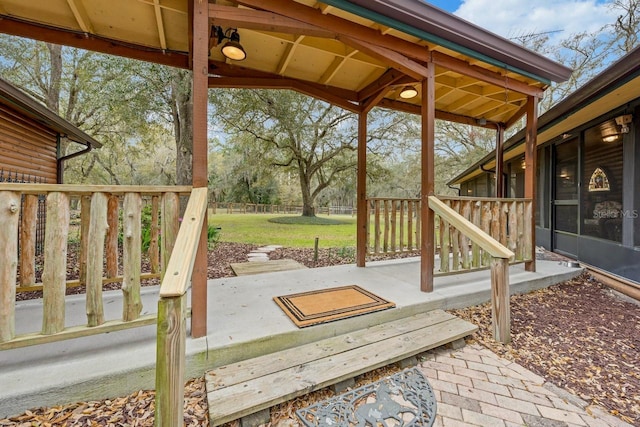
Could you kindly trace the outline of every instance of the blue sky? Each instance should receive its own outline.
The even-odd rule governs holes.
[[[565,38],[582,31],[595,31],[615,20],[614,14],[608,6],[606,0],[426,0],[427,2],[452,13],[475,24],[507,38],[512,38],[529,34],[552,32],[552,37]]]

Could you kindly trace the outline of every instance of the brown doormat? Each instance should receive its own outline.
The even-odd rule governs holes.
[[[346,286],[274,297],[274,300],[294,323],[300,328],[322,323],[343,319],[358,315],[382,310],[395,307],[395,303],[386,300],[355,285]]]

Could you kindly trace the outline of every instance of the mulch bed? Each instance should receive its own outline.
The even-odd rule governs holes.
[[[470,339],[481,343],[499,355],[514,361],[543,377],[550,382],[571,392],[588,402],[603,406],[612,414],[634,425],[640,425],[640,309],[638,302],[621,296],[585,273],[577,278],[543,290],[511,297],[512,342],[506,346],[493,341],[491,329],[491,308],[489,304],[450,311],[478,325],[480,329]],[[138,391],[128,396],[92,402],[84,402],[54,407],[33,409],[13,418],[0,420],[0,426],[152,426],[154,418],[154,391]],[[310,268],[354,262],[353,255],[344,249],[321,249],[316,260],[312,249],[291,249],[283,248],[271,253],[271,259],[292,258]],[[229,263],[246,261],[247,255],[256,246],[230,243],[219,243],[214,250],[209,252],[209,278],[233,276]],[[207,404],[203,378],[197,378],[188,382],[185,388],[185,426],[208,426]],[[272,421],[269,425],[287,426],[298,425],[294,417],[295,410],[330,396],[331,392],[325,389],[272,408]],[[393,372],[397,369],[392,365],[360,378],[361,383],[376,380]],[[540,253],[539,258],[560,260],[564,258],[554,254]],[[237,421],[228,426],[238,426]]]

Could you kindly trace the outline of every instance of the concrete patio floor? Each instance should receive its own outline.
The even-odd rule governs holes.
[[[469,273],[436,277],[432,294],[419,292],[419,260],[415,258],[390,261],[372,262],[365,269],[349,265],[210,280],[208,288],[208,333],[206,337],[187,340],[187,377],[201,376],[206,370],[236,361],[329,337],[438,308],[446,309],[463,307],[490,301],[490,272],[486,270]],[[0,418],[19,413],[29,408],[126,395],[134,390],[154,388],[155,372],[155,325],[147,327],[48,344],[0,352]],[[276,295],[355,284],[396,303],[397,308],[298,330],[271,299]],[[569,268],[556,261],[538,261],[536,273],[526,272],[522,264],[510,267],[511,293],[524,293],[549,286],[576,276],[582,269]],[[18,333],[39,331],[42,317],[41,300],[18,302],[16,320]],[[67,296],[67,325],[85,323],[84,295]],[[105,292],[105,318],[119,318],[122,307],[120,291]],[[155,286],[143,288],[143,314],[156,312],[158,290]]]

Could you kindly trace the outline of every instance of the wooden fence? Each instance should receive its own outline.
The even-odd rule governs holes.
[[[442,202],[513,252],[510,262],[519,262],[531,260],[534,255],[532,249],[530,222],[524,220],[533,214],[530,200],[522,199],[478,198],[438,196]],[[420,199],[372,198],[368,200],[368,254],[382,254],[420,251],[421,234],[420,225],[421,206]],[[488,267],[491,261],[491,255],[463,234],[440,215],[436,215],[435,245],[440,255],[439,273]]]
[[[179,227],[179,195],[190,195],[190,187],[91,186],[43,184],[0,184],[0,261],[0,350],[20,347],[153,324],[156,316],[141,316],[140,283],[143,278],[160,277],[172,251]],[[15,336],[15,297],[18,290],[42,290],[43,321],[41,330]],[[67,281],[67,251],[69,240],[71,203],[77,197],[80,204],[80,241],[78,257],[79,279]],[[65,295],[67,286],[86,285],[86,324],[65,327]],[[35,229],[38,197],[46,197],[46,220],[42,280],[36,284],[35,263]],[[105,319],[102,295],[103,284],[122,281],[123,303],[122,317],[117,319]],[[141,271],[141,215],[143,199],[152,205],[149,255],[151,272],[143,275]],[[122,241],[123,260],[119,261],[119,240]]]
[[[275,214],[302,214],[303,210],[303,206],[299,205],[285,204],[265,204],[243,203],[221,202],[211,202],[209,205],[210,213],[215,214],[221,212],[229,214],[248,214],[252,213]],[[356,214],[356,208],[349,206],[328,206],[326,207],[315,207],[316,214],[333,215],[350,215],[352,216]]]

